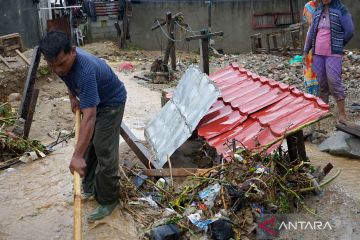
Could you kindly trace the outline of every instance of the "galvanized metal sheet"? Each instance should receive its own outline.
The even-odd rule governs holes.
[[[155,154],[155,158],[152,160],[152,164],[157,168],[162,168],[167,161],[168,157],[172,155],[176,149],[182,145],[191,135],[200,121],[220,95],[220,91],[217,87],[215,83],[212,82],[208,76],[203,73],[195,66],[190,66],[182,77],[172,96],[172,99],[165,104],[165,105],[151,122],[145,127],[145,136]]]

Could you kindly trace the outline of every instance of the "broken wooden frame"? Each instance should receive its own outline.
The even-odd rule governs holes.
[[[22,36],[18,33],[14,33],[12,34],[11,34],[0,36],[0,53],[6,55],[4,56],[9,56],[11,51],[15,50],[16,49],[20,49],[21,52],[23,49],[23,45],[21,37]]]
[[[289,27],[263,34],[258,33],[250,36],[251,45],[253,53],[268,53],[288,55],[289,54],[302,54],[302,49],[304,45],[306,36],[306,23],[300,23],[294,24],[289,26]],[[265,40],[265,44],[263,44],[263,40]]]

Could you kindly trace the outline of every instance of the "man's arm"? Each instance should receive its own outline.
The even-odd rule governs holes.
[[[79,102],[75,95],[72,93],[70,89],[68,89],[68,93],[70,101],[71,107],[72,112],[75,113],[76,110],[80,108]]]
[[[83,177],[86,165],[84,157],[86,151],[93,135],[94,130],[95,126],[96,116],[96,107],[91,107],[89,108],[82,109],[83,117],[83,118],[80,125],[80,129],[79,138],[74,151],[69,167],[71,172],[76,171]]]

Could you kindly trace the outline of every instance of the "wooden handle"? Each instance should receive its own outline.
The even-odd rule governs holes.
[[[80,176],[78,172],[74,171],[74,178],[73,182],[74,186],[74,220],[73,239],[76,240],[81,240],[82,238],[81,217],[81,180]],[[80,121],[81,119],[80,114],[80,110],[76,110],[75,133],[75,146],[78,141],[80,129]]]

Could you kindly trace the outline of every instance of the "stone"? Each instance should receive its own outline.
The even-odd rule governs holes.
[[[21,99],[21,94],[19,93],[12,93],[8,95],[7,100],[9,102],[13,102],[22,100]]]
[[[328,152],[333,155],[345,156],[347,157],[360,159],[360,139],[349,134],[340,131],[336,131],[334,135],[329,137],[323,142],[319,145],[319,149],[324,152]]]

